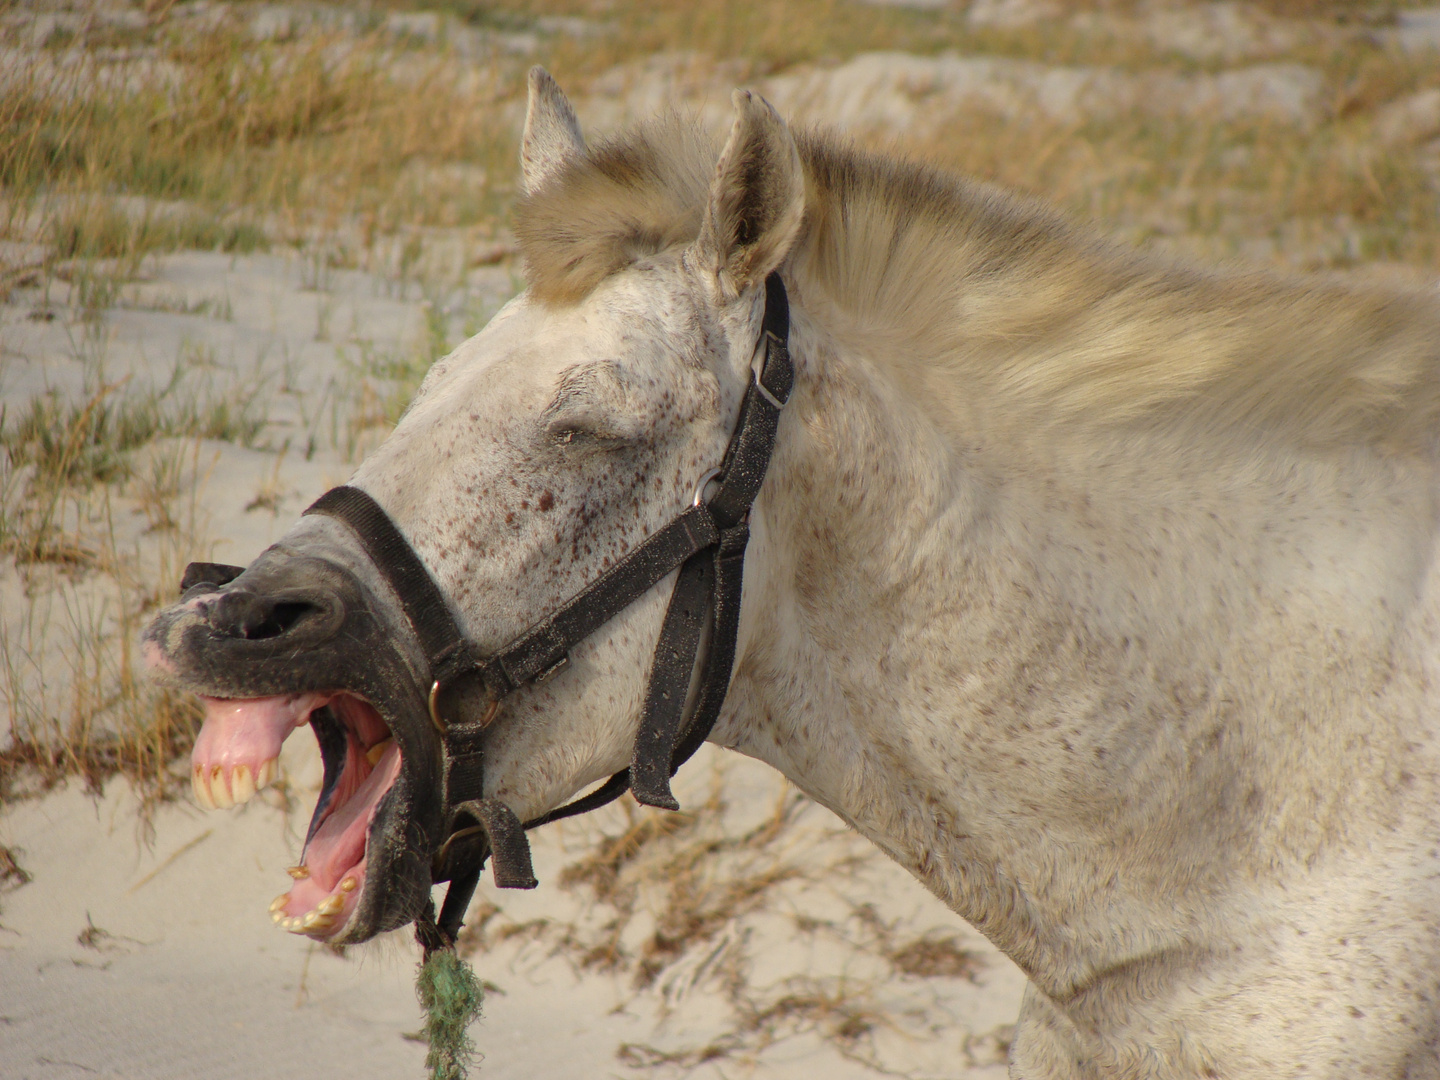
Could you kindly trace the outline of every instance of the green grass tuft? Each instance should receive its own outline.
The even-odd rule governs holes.
[[[484,995],[481,984],[468,964],[458,956],[454,949],[439,949],[430,953],[421,965],[417,979],[417,995],[425,1012],[424,1029],[429,1045],[426,1061],[432,1080],[466,1080],[475,1052],[474,1044],[468,1035],[468,1026],[480,1018]]]

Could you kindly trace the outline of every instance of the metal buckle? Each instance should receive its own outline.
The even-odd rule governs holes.
[[[533,685],[541,685],[549,681],[569,664],[570,660],[568,653],[565,653],[554,663],[534,677]]]
[[[752,366],[754,384],[761,397],[771,405],[778,412],[784,409],[786,402],[775,397],[763,383],[762,378],[764,362],[758,367]],[[772,332],[766,330],[766,337],[779,342]],[[765,352],[768,361],[770,351],[767,345]]]

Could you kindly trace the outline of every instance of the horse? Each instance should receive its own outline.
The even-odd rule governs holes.
[[[764,100],[739,90],[723,146],[672,117],[590,144],[554,80],[531,71],[515,223],[527,286],[477,335],[434,364],[405,416],[342,490],[351,511],[319,504],[247,568],[192,567],[182,599],[156,616],[142,644],[155,676],[204,697],[208,714],[194,751],[194,791],[208,807],[240,803],[272,777],[281,740],[308,721],[321,741],[327,778],[294,883],[271,910],[283,927],[325,942],[357,942],[414,920],[435,934],[430,885],[449,876],[463,898],[487,855],[501,885],[531,886],[523,831],[607,776],[606,798],[649,771],[648,801],[661,806],[702,698],[713,713],[699,737],[766,762],[884,851],[1021,967],[1029,981],[1011,1053],[1016,1079],[1440,1076],[1440,749],[1437,745],[1440,317],[1434,297],[1417,289],[1187,264],[1120,247],[1034,202],[818,131],[793,131]],[[770,423],[745,502],[720,521],[715,478],[758,422]],[[702,518],[720,523],[587,616],[588,602],[653,555],[651,540]],[[739,573],[705,554],[747,529]],[[559,611],[588,624],[551,646]],[[666,627],[689,618],[689,645],[665,647]],[[698,585],[681,604],[684,581],[730,573],[730,586]],[[679,719],[650,724],[656,700]]]

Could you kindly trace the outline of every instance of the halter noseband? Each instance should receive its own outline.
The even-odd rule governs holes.
[[[444,755],[446,836],[432,863],[433,882],[451,881],[438,922],[439,933],[453,942],[487,856],[491,858],[497,887],[528,888],[536,886],[525,830],[603,806],[630,789],[640,803],[678,810],[669,779],[709,736],[727,694],[735,655],[749,513],[767,470],[781,412],[793,387],[787,294],[778,273],[768,275],[761,338],[765,358],[745,391],[738,422],[719,468],[699,482],[693,504],[573,597],[488,658],[467,641],[434,580],[384,510],[366,493],[350,486],[334,487],[305,511],[339,518],[355,532],[371,561],[397,594],[429,663],[429,712],[439,734]],[[503,699],[523,685],[542,682],[567,664],[569,651],[678,567],[679,571],[657,645],[631,764],[585,796],[522,825],[507,805],[483,795],[482,733]],[[491,704],[479,721],[446,723],[439,704],[447,688],[462,677],[481,680]],[[698,660],[700,664],[697,693],[687,719],[685,707]],[[700,656],[706,622],[711,626],[709,648]],[[711,481],[719,485],[711,496],[704,495]]]

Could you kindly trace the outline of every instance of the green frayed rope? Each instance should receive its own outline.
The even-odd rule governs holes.
[[[474,1044],[467,1034],[467,1027],[480,1016],[483,999],[483,988],[470,966],[461,959],[453,948],[427,950],[417,978],[417,994],[426,1015],[424,1029],[429,1045],[426,1064],[431,1071],[431,1080],[466,1080],[475,1052]]]

